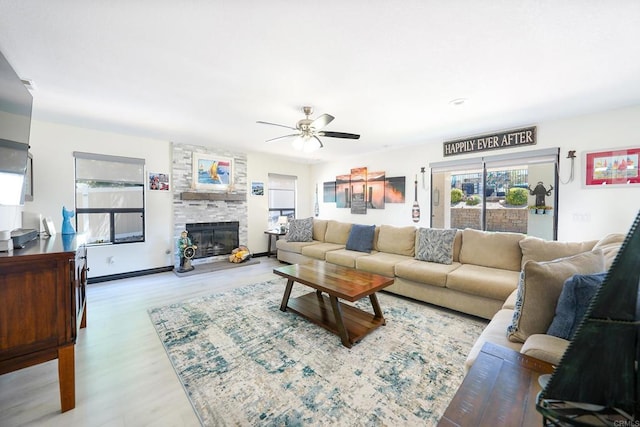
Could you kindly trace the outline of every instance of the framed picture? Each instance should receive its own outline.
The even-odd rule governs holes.
[[[226,190],[232,185],[233,177],[233,160],[208,154],[198,153],[193,152],[193,187],[196,189],[211,189]]]
[[[253,181],[251,184],[251,194],[254,195],[259,196],[263,196],[264,194],[264,183],[262,182]]]
[[[639,166],[640,152],[640,148],[625,148],[606,151],[594,152],[588,152],[585,156],[585,185],[588,187],[610,185],[619,185],[640,184]]]
[[[169,174],[161,173],[157,173],[149,172],[149,190],[156,190],[169,191]]]

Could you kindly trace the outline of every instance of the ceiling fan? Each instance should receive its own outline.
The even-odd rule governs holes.
[[[288,138],[296,138],[293,143],[294,148],[300,149],[304,151],[310,151],[320,148],[324,146],[319,137],[345,138],[348,139],[359,139],[360,135],[356,134],[321,130],[335,118],[328,114],[323,114],[315,119],[310,119],[310,115],[314,112],[311,106],[304,106],[302,110],[306,117],[298,121],[294,127],[280,124],[262,121],[257,121],[257,123],[282,127],[295,130],[295,133],[266,140],[266,143]]]

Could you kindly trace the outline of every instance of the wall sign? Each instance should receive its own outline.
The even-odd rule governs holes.
[[[537,143],[536,136],[536,127],[534,126],[494,134],[490,134],[469,138],[451,141],[445,141],[443,144],[443,153],[445,157],[450,156],[484,151],[496,149],[518,147],[516,146],[534,145]]]

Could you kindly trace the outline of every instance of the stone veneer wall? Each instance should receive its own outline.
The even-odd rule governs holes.
[[[176,243],[187,223],[217,222],[228,221],[239,221],[239,241],[241,245],[246,244],[248,236],[247,173],[247,154],[222,150],[217,150],[201,146],[172,143],[173,226],[173,238]],[[221,194],[229,193],[245,195],[245,201],[181,200],[181,192],[209,192],[213,190],[197,190],[192,188],[192,161],[194,152],[233,159],[233,184],[228,191],[214,191]],[[194,264],[228,259],[226,255],[194,260]],[[179,258],[175,247],[175,266],[179,265]]]

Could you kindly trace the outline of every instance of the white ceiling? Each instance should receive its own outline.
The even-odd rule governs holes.
[[[265,151],[313,162],[367,152],[443,140],[538,123],[545,120],[640,104],[640,0],[407,0],[403,1],[361,0],[287,1],[277,0],[0,0],[0,49],[23,79],[34,80],[34,118],[191,144],[228,147],[240,151]],[[328,112],[337,118],[324,129],[362,134],[359,141],[323,137],[325,148],[309,155],[292,151],[288,140],[266,144],[264,140],[291,133],[287,129],[257,124],[261,120],[295,126],[304,105],[314,106],[314,116]],[[469,102],[456,108],[449,103],[456,98],[467,98]]]

